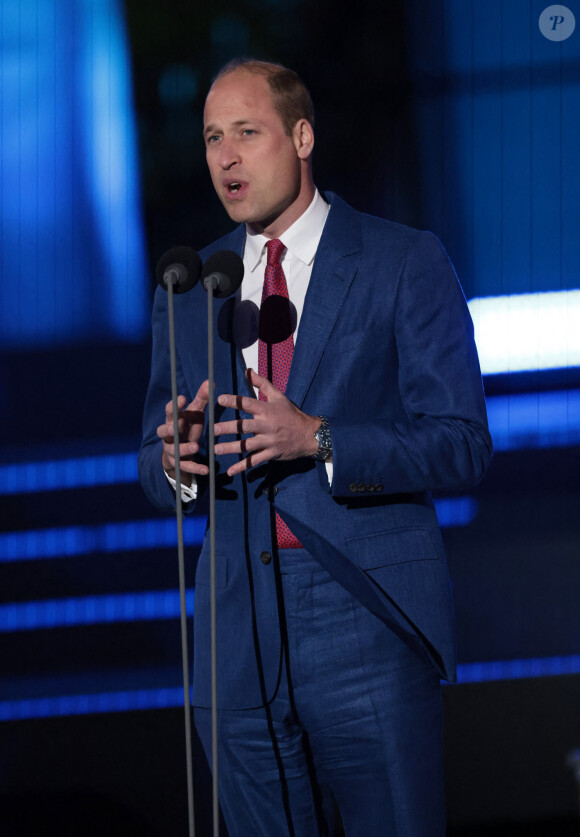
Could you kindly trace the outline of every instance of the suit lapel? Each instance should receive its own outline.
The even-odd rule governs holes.
[[[299,408],[304,401],[327,343],[358,268],[361,238],[358,214],[336,196],[331,195],[331,208],[315,258],[300,324],[286,394]]]

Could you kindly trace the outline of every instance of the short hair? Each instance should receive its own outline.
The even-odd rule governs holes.
[[[314,127],[314,108],[310,94],[305,84],[294,71],[280,64],[247,58],[235,58],[223,66],[214,79],[213,83],[227,75],[236,71],[241,70],[263,76],[269,85],[274,107],[280,116],[285,132],[291,136],[294,127],[300,119],[305,119]]]

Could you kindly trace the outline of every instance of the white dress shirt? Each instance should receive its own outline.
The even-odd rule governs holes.
[[[314,198],[309,207],[298,220],[281,235],[280,239],[287,249],[283,253],[281,263],[287,283],[289,299],[296,310],[296,327],[294,331],[294,343],[296,343],[305,298],[312,270],[314,259],[328,214],[330,208],[316,189]],[[247,229],[243,259],[244,265],[244,278],[241,286],[239,299],[240,303],[253,303],[259,311],[261,301],[267,257],[266,246],[269,239],[261,234],[256,234]],[[258,370],[258,345],[257,334],[252,334],[249,328],[244,330],[244,323],[249,325],[250,318],[244,318],[238,331],[234,324],[234,333],[242,350],[243,357],[247,368]]]

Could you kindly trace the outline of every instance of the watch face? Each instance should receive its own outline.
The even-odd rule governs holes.
[[[316,459],[325,460],[332,454],[332,446],[330,428],[327,419],[321,416],[321,424],[320,426],[314,435],[318,444],[318,450],[315,456]]]

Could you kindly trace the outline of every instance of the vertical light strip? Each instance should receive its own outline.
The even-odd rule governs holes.
[[[136,134],[128,52],[120,0],[70,0],[70,4],[55,0],[0,0],[0,274],[3,278],[0,302],[0,346],[8,347],[62,344],[106,336],[130,340],[144,337],[149,331],[149,292],[140,199]]]

